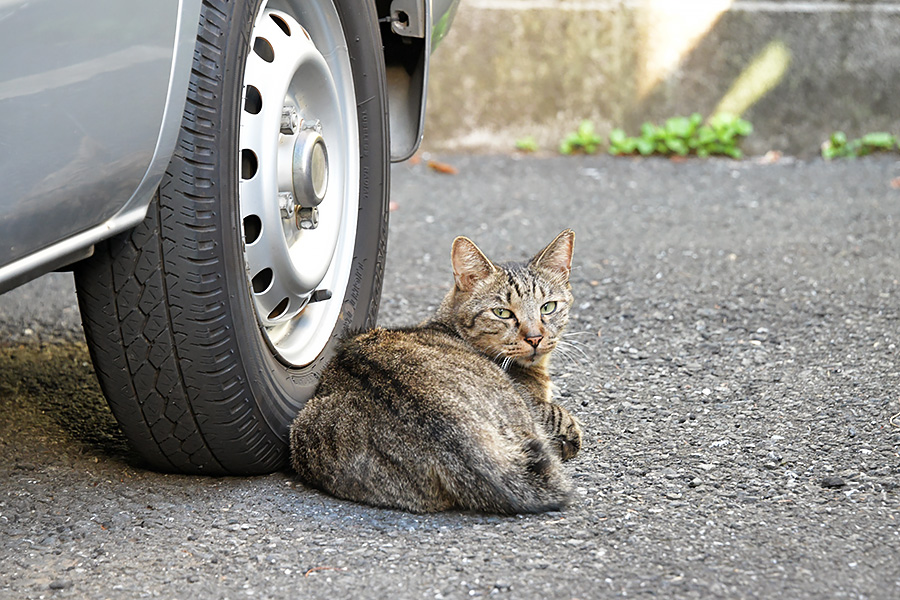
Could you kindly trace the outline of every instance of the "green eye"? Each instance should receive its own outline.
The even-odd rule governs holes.
[[[513,317],[513,313],[509,310],[504,308],[495,308],[491,310],[496,316],[502,319],[508,319]]]
[[[551,301],[542,305],[540,309],[541,314],[546,315],[552,314],[556,311],[557,307],[557,301]]]

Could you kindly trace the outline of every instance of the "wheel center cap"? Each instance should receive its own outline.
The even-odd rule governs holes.
[[[318,206],[324,199],[327,191],[329,170],[327,149],[323,138],[316,130],[308,129],[302,131],[298,134],[294,144],[292,162],[292,181],[295,197],[300,205],[308,207]]]

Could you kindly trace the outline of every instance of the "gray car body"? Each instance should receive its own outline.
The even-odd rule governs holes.
[[[42,274],[91,255],[95,243],[137,225],[143,218],[174,151],[183,112],[201,3],[197,0],[0,0],[0,293]],[[414,70],[387,64],[393,161],[406,159],[415,151],[422,138],[428,61],[432,47],[446,32],[459,0],[402,0],[400,4],[424,25],[418,33],[406,31],[395,23],[395,34],[423,38],[418,45],[407,45],[416,53]]]

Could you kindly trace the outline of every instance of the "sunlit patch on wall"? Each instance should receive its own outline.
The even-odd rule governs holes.
[[[773,40],[754,57],[740,75],[735,79],[730,88],[720,101],[713,114],[727,113],[736,116],[740,116],[779,84],[786,74],[790,66],[792,54],[789,48],[781,40]]]
[[[729,10],[735,0],[697,0],[689,2],[674,2],[670,0],[647,0],[639,4],[637,16],[639,28],[642,36],[640,68],[637,77],[637,90],[640,98],[644,97],[676,70],[681,62],[707,34],[717,22],[723,13]]]

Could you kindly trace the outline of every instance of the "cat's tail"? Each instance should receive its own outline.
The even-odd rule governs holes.
[[[533,513],[561,510],[572,502],[572,487],[562,468],[561,461],[544,440],[529,435],[511,451],[482,453],[476,450],[477,456],[461,456],[463,469],[447,469],[442,475],[441,480],[446,493],[455,498],[457,507],[464,510],[504,514]]]

